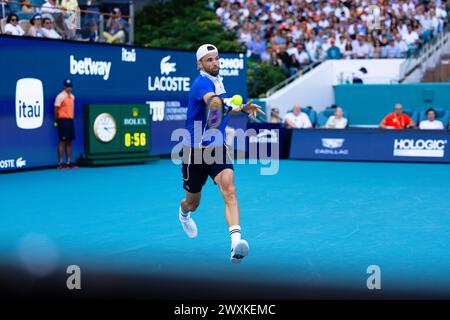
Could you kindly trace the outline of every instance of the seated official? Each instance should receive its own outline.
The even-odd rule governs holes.
[[[415,128],[416,126],[415,122],[406,114],[403,113],[403,108],[401,104],[396,104],[394,108],[394,112],[393,112],[389,114],[383,119],[379,125],[380,128],[389,129],[398,129],[411,128]]]
[[[336,107],[333,115],[329,117],[325,125],[324,124],[324,128],[339,129],[343,129],[347,127],[348,120],[343,116],[343,111],[341,107]]]
[[[283,122],[286,128],[312,128],[312,125],[310,120],[307,114],[302,112],[301,111],[301,106],[298,104],[293,107],[293,111],[288,113],[284,118]]]
[[[440,121],[435,119],[436,115],[434,108],[430,108],[426,110],[427,120],[422,120],[419,125],[420,130],[421,129],[430,130],[440,130],[444,129],[444,124]]]

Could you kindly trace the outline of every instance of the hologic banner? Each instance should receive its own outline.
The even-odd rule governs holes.
[[[374,129],[345,129],[341,130],[325,129],[293,129],[290,152],[290,159],[338,160],[384,161],[405,162],[433,162],[450,163],[449,147],[450,132],[446,130],[396,130]]]

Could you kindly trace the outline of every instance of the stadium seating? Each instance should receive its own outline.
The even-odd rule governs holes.
[[[316,111],[311,107],[313,106],[308,106],[304,108],[302,108],[302,112],[306,113],[310,119],[312,125],[314,128],[317,122],[317,115]]]
[[[410,109],[405,109],[404,108],[403,113],[407,114],[417,125],[419,122],[419,113],[416,111],[414,111]]]

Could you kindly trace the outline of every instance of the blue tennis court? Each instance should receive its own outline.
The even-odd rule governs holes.
[[[429,295],[450,298],[450,210],[450,173],[447,165],[351,162],[281,161],[278,175],[260,176],[260,165],[235,165],[236,182],[241,215],[242,235],[250,243],[250,255],[238,266],[229,263],[229,237],[224,215],[224,204],[218,189],[210,180],[203,190],[202,202],[194,217],[200,230],[197,239],[187,238],[178,221],[178,206],[184,192],[181,186],[181,167],[166,159],[144,165],[81,168],[77,170],[42,170],[0,175],[0,193],[1,197],[0,242],[1,261],[15,265],[39,277],[71,264],[99,270],[125,270],[133,274],[172,277],[188,275],[203,280],[239,279],[258,284],[285,284],[295,289],[316,287],[367,291],[368,265],[378,265],[381,271],[381,291],[387,294],[397,291],[424,297]]]

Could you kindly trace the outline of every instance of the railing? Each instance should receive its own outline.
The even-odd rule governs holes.
[[[421,67],[425,70],[430,59],[433,58],[434,54],[439,52],[450,40],[450,24],[433,39],[428,43],[427,43],[414,55],[407,59],[400,65],[400,69],[399,82],[403,82],[417,67]],[[438,61],[432,61],[436,63]]]
[[[111,13],[101,12],[82,9],[70,10],[58,7],[56,8],[62,12],[72,12],[76,14],[94,15],[98,15],[98,24],[99,36],[101,36],[104,30],[105,22],[104,18],[107,17],[107,18],[115,16]],[[134,4],[132,0],[128,2],[129,11],[129,15],[121,15],[121,17],[127,20],[129,28],[127,31],[128,33],[128,44],[133,44],[134,40]],[[40,13],[43,5],[38,5],[32,4],[28,2],[15,1],[5,0],[0,0],[2,18],[6,17],[6,5],[8,4],[19,5],[23,6],[24,5],[33,9],[33,14]],[[111,3],[111,5],[122,5],[125,3]],[[77,28],[78,30],[81,28]]]
[[[286,86],[294,81],[298,78],[307,73],[317,66],[321,64],[321,62],[315,62],[308,65],[304,68],[300,70],[293,75],[271,88],[266,92],[266,97],[268,97],[275,93],[277,91]]]

